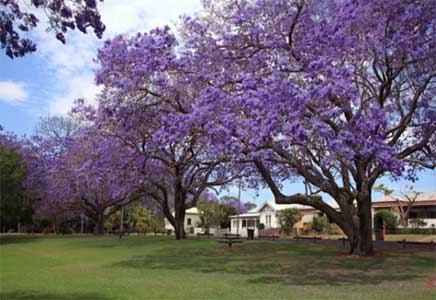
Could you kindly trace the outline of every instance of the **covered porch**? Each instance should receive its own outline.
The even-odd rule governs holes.
[[[230,234],[238,234],[242,237],[251,238],[257,238],[259,235],[258,229],[258,225],[260,222],[260,213],[247,213],[238,215],[230,216]]]

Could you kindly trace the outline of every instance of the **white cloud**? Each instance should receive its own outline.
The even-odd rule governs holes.
[[[67,44],[63,45],[56,39],[52,33],[47,33],[43,21],[35,32],[38,45],[37,54],[45,61],[46,67],[52,71],[58,84],[51,88],[52,92],[47,108],[50,113],[60,113],[67,112],[76,98],[83,97],[92,103],[100,88],[94,85],[93,70],[97,67],[93,60],[97,54],[97,50],[102,44],[102,40],[98,40],[91,31],[86,35],[76,31],[70,31],[66,36]],[[157,26],[162,26],[167,24],[173,27],[180,14],[190,14],[201,8],[201,0],[129,0],[128,2],[116,0],[106,0],[98,5],[102,15],[102,19],[106,26],[106,30],[103,39],[111,38],[118,34],[143,32]],[[39,15],[39,19],[44,19],[44,15]]]
[[[94,104],[95,99],[95,95],[101,91],[101,87],[95,85],[94,83],[92,74],[74,76],[68,79],[67,83],[62,89],[63,92],[58,95],[54,96],[49,104],[49,109],[50,113],[55,114],[63,114],[68,112],[71,108],[73,103],[75,99],[82,98],[87,99],[90,104]]]
[[[27,99],[28,95],[28,94],[25,87],[23,83],[11,81],[0,81],[0,102],[5,102],[11,104],[18,104],[23,102]]]
[[[104,1],[101,6],[102,19],[106,26],[105,36],[110,37],[122,33],[133,33],[145,31],[157,26],[172,25],[177,21],[179,15],[192,13],[201,8],[201,0],[147,0],[130,0],[128,5],[121,1],[113,0],[111,1]]]

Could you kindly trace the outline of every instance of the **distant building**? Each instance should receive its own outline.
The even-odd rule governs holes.
[[[409,216],[409,225],[411,220],[416,219],[421,219],[426,223],[425,227],[428,228],[436,227],[436,192],[425,192],[419,194],[414,203],[411,209]],[[401,197],[384,196],[384,197],[374,200],[372,204],[373,215],[378,211],[384,209],[388,209],[397,214],[399,214],[399,205],[402,205],[405,209],[409,204],[408,200]]]
[[[259,236],[258,224],[262,223],[264,226],[263,232],[267,232],[275,230],[278,232],[280,225],[277,218],[277,212],[289,208],[296,208],[300,210],[302,216],[302,220],[293,226],[298,230],[302,230],[305,224],[312,223],[313,217],[319,215],[319,211],[311,207],[297,204],[276,204],[274,201],[266,202],[257,208],[251,210],[244,214],[230,216],[231,226],[230,232],[233,234],[239,234],[243,237],[247,237],[252,234],[254,238]],[[335,206],[331,203],[332,206]]]
[[[197,226],[200,222],[200,215],[198,210],[195,206],[191,208],[186,210],[185,215],[185,220],[184,224],[186,234],[201,232],[201,228]],[[169,221],[165,218],[165,229],[174,232],[174,228]],[[172,214],[174,215],[174,211]]]
[[[302,220],[293,226],[299,232],[305,229],[305,225],[310,225],[313,221],[314,216],[318,216],[322,213],[313,207],[296,204],[277,204],[273,201],[263,203],[263,204],[243,214],[230,216],[230,234],[239,234],[243,237],[247,237],[251,235],[255,238],[259,236],[258,226],[261,222],[264,226],[263,233],[268,232],[273,232],[277,233],[280,228],[277,218],[277,212],[289,208],[295,208],[299,209],[302,215]],[[436,227],[436,192],[427,192],[419,194],[410,212],[409,218],[409,222],[414,219],[421,219],[426,223],[425,227],[428,228]],[[398,214],[398,199],[400,200],[400,204],[404,206],[408,206],[408,200],[389,196],[385,196],[372,201],[372,209],[373,215],[379,210],[384,209],[388,209]],[[195,234],[204,232],[203,228],[199,227],[200,219],[200,214],[196,207],[186,210],[185,221],[185,232],[188,234]],[[227,232],[227,229],[221,229],[211,228],[210,232],[217,235]],[[173,227],[165,218],[165,229],[174,231]],[[336,209],[339,210],[337,203],[328,203]]]
[[[192,207],[192,208],[186,210],[185,215],[185,219],[184,223],[185,233],[188,235],[196,234],[200,233],[204,233],[204,229],[199,226],[199,225],[201,221],[200,217],[200,213],[196,207]],[[216,235],[223,234],[227,232],[227,229],[211,228],[210,227],[209,232],[212,234]],[[165,218],[165,229],[170,231],[174,234],[174,228],[169,221]],[[172,214],[174,215],[174,211]]]

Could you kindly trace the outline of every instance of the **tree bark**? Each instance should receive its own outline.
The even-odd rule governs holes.
[[[185,211],[185,206],[184,202],[183,195],[175,195],[177,201],[175,201],[175,235],[177,240],[185,239],[186,235],[184,227]]]
[[[175,235],[177,240],[185,239],[186,235],[184,227],[185,215],[186,208],[185,206],[186,196],[184,192],[182,187],[182,183],[179,177],[176,177],[174,184],[174,204],[175,216],[174,214],[175,220]],[[178,174],[180,170],[176,169],[176,174]]]
[[[103,235],[104,233],[104,212],[99,212],[96,217],[95,222],[94,234],[97,235]]]
[[[364,191],[357,194],[357,203],[359,222],[360,247],[360,255],[369,256],[374,255],[372,232],[372,223],[371,200],[371,195],[370,191]]]

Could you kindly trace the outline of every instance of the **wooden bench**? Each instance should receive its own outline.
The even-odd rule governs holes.
[[[228,237],[223,240],[219,240],[218,242],[220,243],[224,243],[228,244],[229,247],[233,247],[231,246],[235,243],[242,243],[242,240],[238,238],[237,238]]]
[[[210,238],[211,236],[215,236],[214,235],[213,233],[197,233],[197,236],[198,238],[202,236],[206,236]]]
[[[319,240],[323,240],[322,239],[321,237],[312,236],[314,237],[299,236],[295,236],[294,238],[296,241],[301,240],[311,240],[315,242]]]

